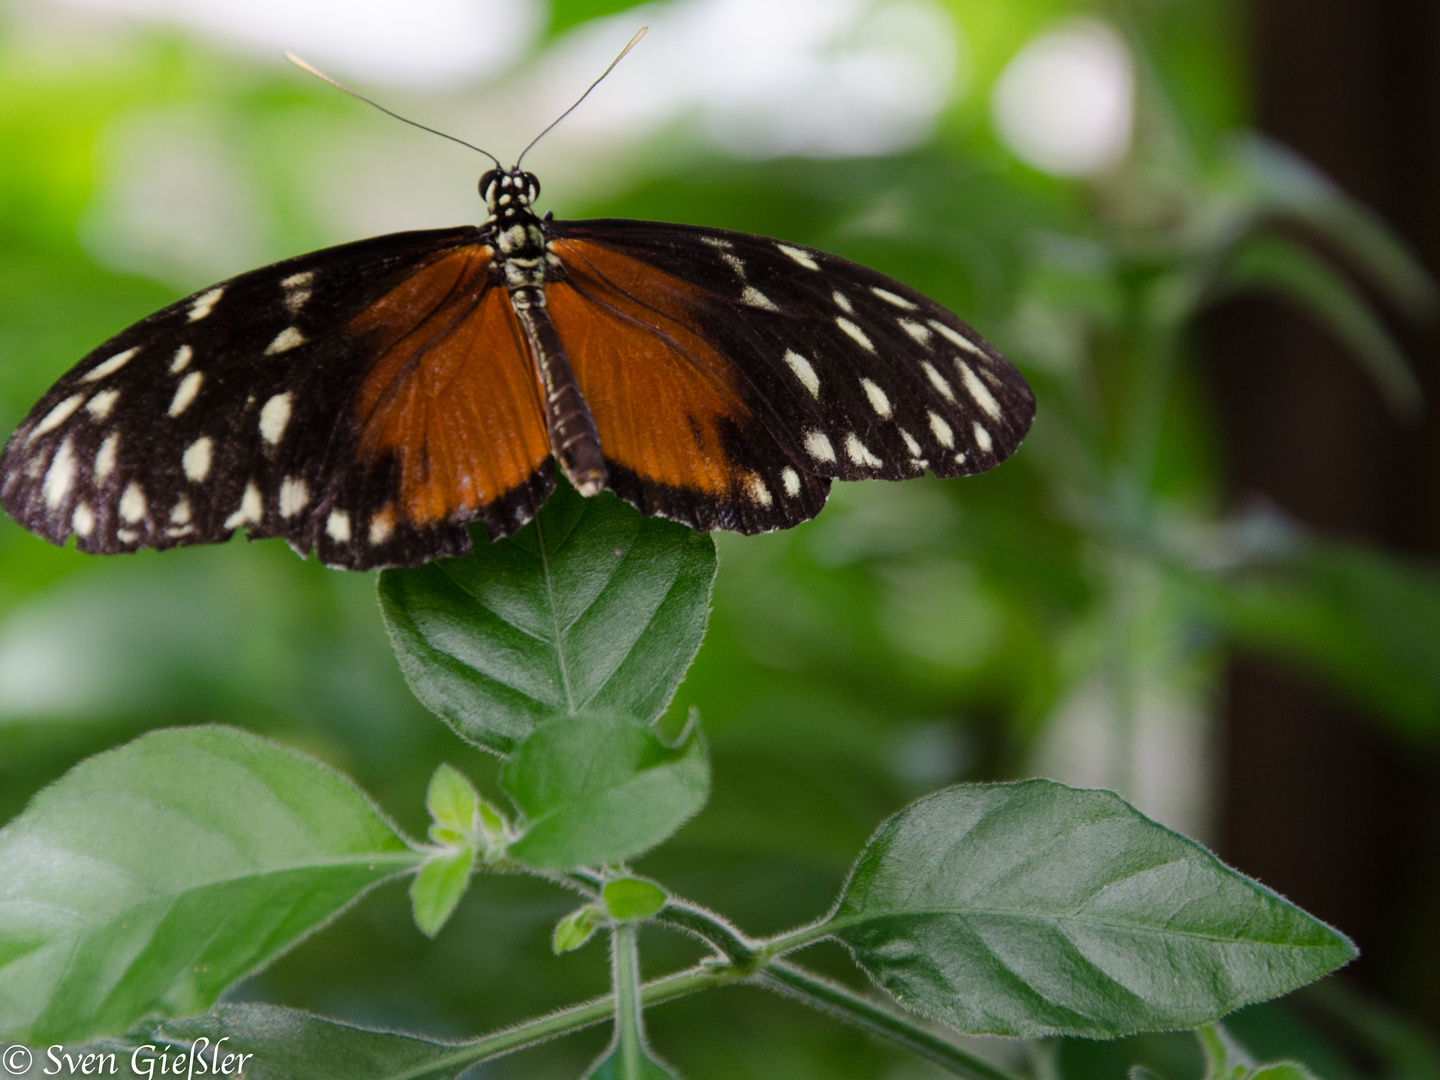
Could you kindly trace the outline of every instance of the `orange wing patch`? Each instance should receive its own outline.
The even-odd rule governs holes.
[[[489,249],[475,244],[441,258],[406,280],[349,324],[351,333],[375,336],[380,358],[362,382],[355,404],[360,430],[358,455],[373,462],[393,453],[399,467],[399,515],[417,527],[467,516],[524,484],[551,454],[537,379],[504,288],[488,284]]]
[[[741,425],[750,415],[734,384],[733,367],[689,325],[688,312],[703,296],[689,284],[596,244],[569,239],[553,241],[552,249],[565,264],[569,279],[547,287],[547,308],[596,423],[605,456],[651,482],[718,495],[730,493],[742,482],[729,463],[721,435],[722,418]]]

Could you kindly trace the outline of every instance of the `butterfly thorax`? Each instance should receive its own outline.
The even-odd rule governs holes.
[[[605,483],[607,475],[594,418],[577,382],[559,336],[546,311],[546,283],[549,275],[558,275],[560,262],[549,250],[543,221],[530,209],[540,189],[537,178],[516,168],[506,171],[492,170],[483,175],[478,186],[490,215],[482,235],[491,252],[491,278],[503,284],[509,294],[511,306],[527,342],[543,392],[543,404],[552,450],[567,478],[584,495],[596,494]]]

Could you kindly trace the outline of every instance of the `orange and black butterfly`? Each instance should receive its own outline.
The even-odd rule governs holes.
[[[607,488],[640,510],[700,528],[754,533],[795,525],[821,510],[832,480],[967,475],[989,469],[1015,451],[1032,421],[1035,400],[1021,375],[964,322],[925,296],[873,270],[802,245],[723,230],[632,220],[557,221],[533,212],[539,181],[518,166],[485,172],[478,185],[489,215],[482,226],[394,234],[315,252],[239,275],[138,322],[88,355],[42,398],[11,438],[0,461],[0,503],[18,522],[52,542],[100,554],[224,541],[242,526],[252,538],[275,536],[337,568],[408,566],[469,551],[466,523],[480,521],[492,539],[509,536],[531,519],[553,489],[555,464],[585,496]]]

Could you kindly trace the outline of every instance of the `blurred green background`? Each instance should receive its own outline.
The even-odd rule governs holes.
[[[110,334],[185,293],[263,262],[378,232],[478,221],[480,158],[382,117],[281,62],[288,47],[407,115],[485,146],[507,161],[582,90],[642,22],[652,33],[593,98],[528,157],[557,216],[624,215],[740,228],[811,244],[873,265],[949,305],[1009,354],[1036,386],[1040,416],[1023,450],[995,473],[963,481],[840,485],[818,520],[780,535],[720,538],[722,562],[710,635],[673,708],[699,705],[715,756],[713,804],[641,868],[761,934],[812,918],[828,906],[857,850],[885,814],[943,783],[1033,775],[1112,788],[1356,937],[1366,955],[1339,979],[1233,1021],[1258,1055],[1301,1055],[1324,1080],[1440,1077],[1440,783],[1440,593],[1433,265],[1440,263],[1440,9],[1416,0],[677,0],[653,4],[527,0],[0,0],[0,430],[9,431],[55,377]],[[51,547],[0,520],[0,821],[79,758],[153,727],[220,720],[269,734],[349,771],[411,832],[422,832],[424,779],[443,760],[493,786],[494,762],[459,742],[408,695],[383,635],[370,576],[327,572],[272,542],[97,560]],[[453,1037],[481,1032],[604,989],[603,948],[554,959],[548,933],[570,898],[525,878],[484,878],[435,943],[412,928],[402,886],[386,888],[237,992],[334,1016]],[[656,1048],[688,1077],[924,1078],[932,1069],[759,991],[739,988],[664,1006],[650,1020]],[[979,1051],[1043,1077],[1118,1079],[1140,1060],[1169,1080],[1198,1076],[1199,1056],[1183,1036],[1106,1043],[982,1043]],[[485,1076],[575,1077],[604,1041],[599,1031],[484,1067]],[[690,960],[693,946],[658,933],[644,942],[647,974]],[[848,962],[819,948],[809,960],[840,976]]]

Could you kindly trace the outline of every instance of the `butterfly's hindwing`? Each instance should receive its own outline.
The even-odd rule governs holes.
[[[689,285],[688,316],[693,329],[733,363],[749,407],[797,467],[821,477],[904,479],[930,469],[941,476],[971,475],[994,466],[1017,448],[1034,416],[1034,398],[1021,375],[951,312],[906,286],[858,264],[802,246],[742,233],[639,221],[597,220],[554,223],[555,248],[584,272],[613,277],[608,267],[617,255]]]
[[[58,382],[14,433],[0,462],[0,503],[26,527],[59,544],[73,534],[81,551],[107,553],[223,540],[242,527],[253,537],[281,536],[304,554],[314,549],[327,564],[357,568],[414,563],[469,550],[463,518],[481,518],[494,536],[508,534],[530,517],[554,484],[550,471],[533,464],[511,488],[472,513],[414,523],[395,502],[405,479],[395,453],[360,454],[363,420],[352,407],[380,349],[372,334],[357,332],[357,317],[448,252],[475,246],[476,229],[466,228],[388,236],[314,253],[235,277],[160,311],[95,350]]]

